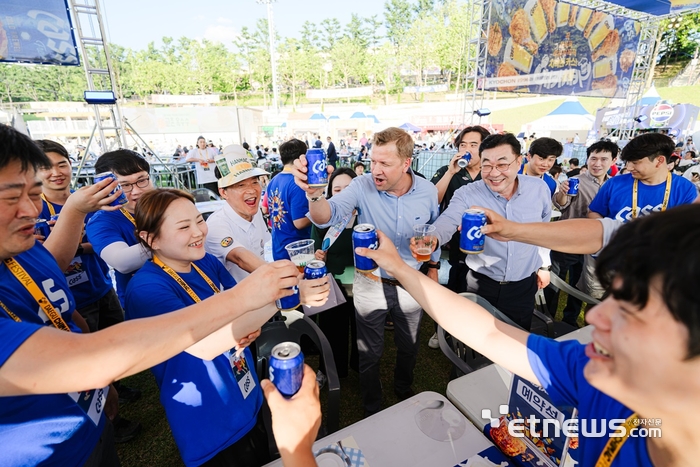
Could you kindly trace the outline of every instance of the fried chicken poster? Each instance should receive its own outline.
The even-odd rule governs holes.
[[[631,19],[556,0],[494,0],[487,38],[487,59],[485,88],[512,92],[613,97],[626,97],[635,63],[641,28],[641,23]]]

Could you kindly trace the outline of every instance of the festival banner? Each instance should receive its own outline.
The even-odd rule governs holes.
[[[488,34],[486,76],[482,81],[484,88],[523,93],[544,93],[549,94],[615,97],[620,98],[626,96],[635,63],[637,49],[640,37],[641,25],[638,21],[556,0],[494,0]]]
[[[78,51],[73,32],[67,0],[0,0],[0,61],[26,63],[72,66],[80,65]]]

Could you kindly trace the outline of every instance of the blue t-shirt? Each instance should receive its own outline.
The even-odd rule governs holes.
[[[544,180],[550,190],[550,194],[553,196],[556,191],[557,187],[557,183],[555,179],[548,173],[544,173],[540,178]],[[527,163],[523,163],[519,169],[518,174],[522,174],[527,175]]]
[[[105,419],[102,409],[105,399],[95,396],[100,390],[81,393],[0,397],[0,466],[53,465],[57,466],[74,465],[83,465],[94,448],[104,427]],[[0,309],[0,366],[4,363],[21,344],[40,327],[53,325],[32,296],[17,280],[4,263],[0,261],[0,299],[7,308],[22,320],[17,324],[4,310]],[[80,331],[70,317],[75,309],[75,302],[64,276],[52,255],[37,241],[34,247],[14,258],[34,280],[74,333]],[[85,409],[81,408],[86,399]]]
[[[632,218],[632,203],[634,179],[631,174],[624,174],[613,177],[604,183],[589,206],[589,210],[599,214],[603,217],[613,218],[621,222],[629,222]],[[651,186],[638,182],[638,216],[640,217],[654,212],[661,211],[666,187],[665,181],[660,184]],[[697,191],[693,183],[673,173],[669,200],[667,208],[671,208],[680,205],[692,203],[697,197]]]
[[[163,405],[175,440],[185,464],[189,466],[199,465],[209,460],[219,452],[237,441],[253,428],[262,402],[262,392],[256,376],[250,350],[246,349],[244,353],[245,359],[232,361],[230,353],[226,352],[210,361],[200,359],[186,352],[181,353],[151,369],[160,389],[160,400]],[[154,316],[181,309],[195,302],[178,283],[150,260],[134,276],[128,286],[126,296],[126,318],[130,319]],[[204,258],[194,262],[220,289],[229,289],[235,285],[235,280],[214,256],[207,254]],[[201,300],[213,295],[213,291],[204,279],[193,268],[191,272],[179,274]],[[242,379],[247,369],[248,373],[247,381]]]
[[[93,303],[106,295],[112,287],[112,283],[109,274],[109,268],[105,262],[95,253],[86,253],[81,255],[74,257],[69,267],[64,274],[75,299],[77,309],[80,309]],[[42,209],[40,217],[47,220],[51,215],[48,205],[48,201],[42,199]],[[60,213],[62,209],[63,205],[51,203],[56,214]],[[89,213],[86,217],[86,224],[95,213]],[[86,235],[83,235],[82,242],[88,242]]]
[[[610,438],[606,436],[601,437],[583,436],[583,426],[586,422],[586,433],[599,432],[601,421],[608,422],[613,419],[623,420],[617,426],[632,415],[633,411],[614,399],[590,385],[583,375],[584,367],[590,359],[585,355],[585,346],[575,341],[558,342],[544,337],[531,334],[527,342],[529,362],[534,372],[555,405],[565,407],[574,407],[578,409],[579,427],[579,438],[578,459],[581,466],[594,466]],[[645,438],[629,436],[610,467],[653,467],[648,452]],[[596,423],[594,427],[592,420]]]
[[[88,239],[97,255],[101,255],[103,249],[112,244],[118,242],[125,242],[129,247],[138,244],[138,240],[135,233],[135,225],[119,211],[98,211],[90,220],[86,226],[86,231]],[[127,285],[134,273],[124,274],[115,270],[115,275],[117,287],[117,293],[121,303],[122,307],[125,307],[125,294]]]
[[[293,221],[304,218],[309,211],[306,194],[300,187],[295,184],[293,174],[282,172],[275,176],[267,186],[269,212],[272,225],[272,251],[274,260],[289,259],[285,246],[296,241],[311,238],[311,225],[300,230],[295,227]]]

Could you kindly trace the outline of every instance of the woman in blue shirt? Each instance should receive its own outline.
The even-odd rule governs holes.
[[[259,335],[259,330],[243,325],[234,347],[230,348],[230,331],[217,332],[183,352],[152,368],[160,390],[160,396],[174,437],[186,466],[229,466],[260,465],[266,462],[267,443],[262,425],[257,423],[262,397],[251,354],[245,347]],[[127,319],[155,316],[183,308],[236,285],[235,280],[214,256],[206,253],[204,249],[207,227],[190,194],[175,189],[161,189],[146,193],[140,200],[135,213],[138,239],[153,253],[153,260],[143,266],[129,284],[126,295]]]

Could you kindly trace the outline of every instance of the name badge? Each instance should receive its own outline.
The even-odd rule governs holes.
[[[244,355],[239,356],[235,355],[237,350],[233,349],[227,352],[232,371],[240,389],[245,400],[256,386],[256,384],[253,378]]]
[[[68,283],[69,287],[72,287],[82,283],[88,282],[89,278],[87,273],[82,262],[82,259],[77,255],[72,261],[68,268],[64,272],[64,274]]]
[[[98,425],[104,409],[106,402],[107,395],[109,391],[109,385],[106,388],[96,389],[86,391],[69,393],[67,394],[81,409],[96,426]]]

